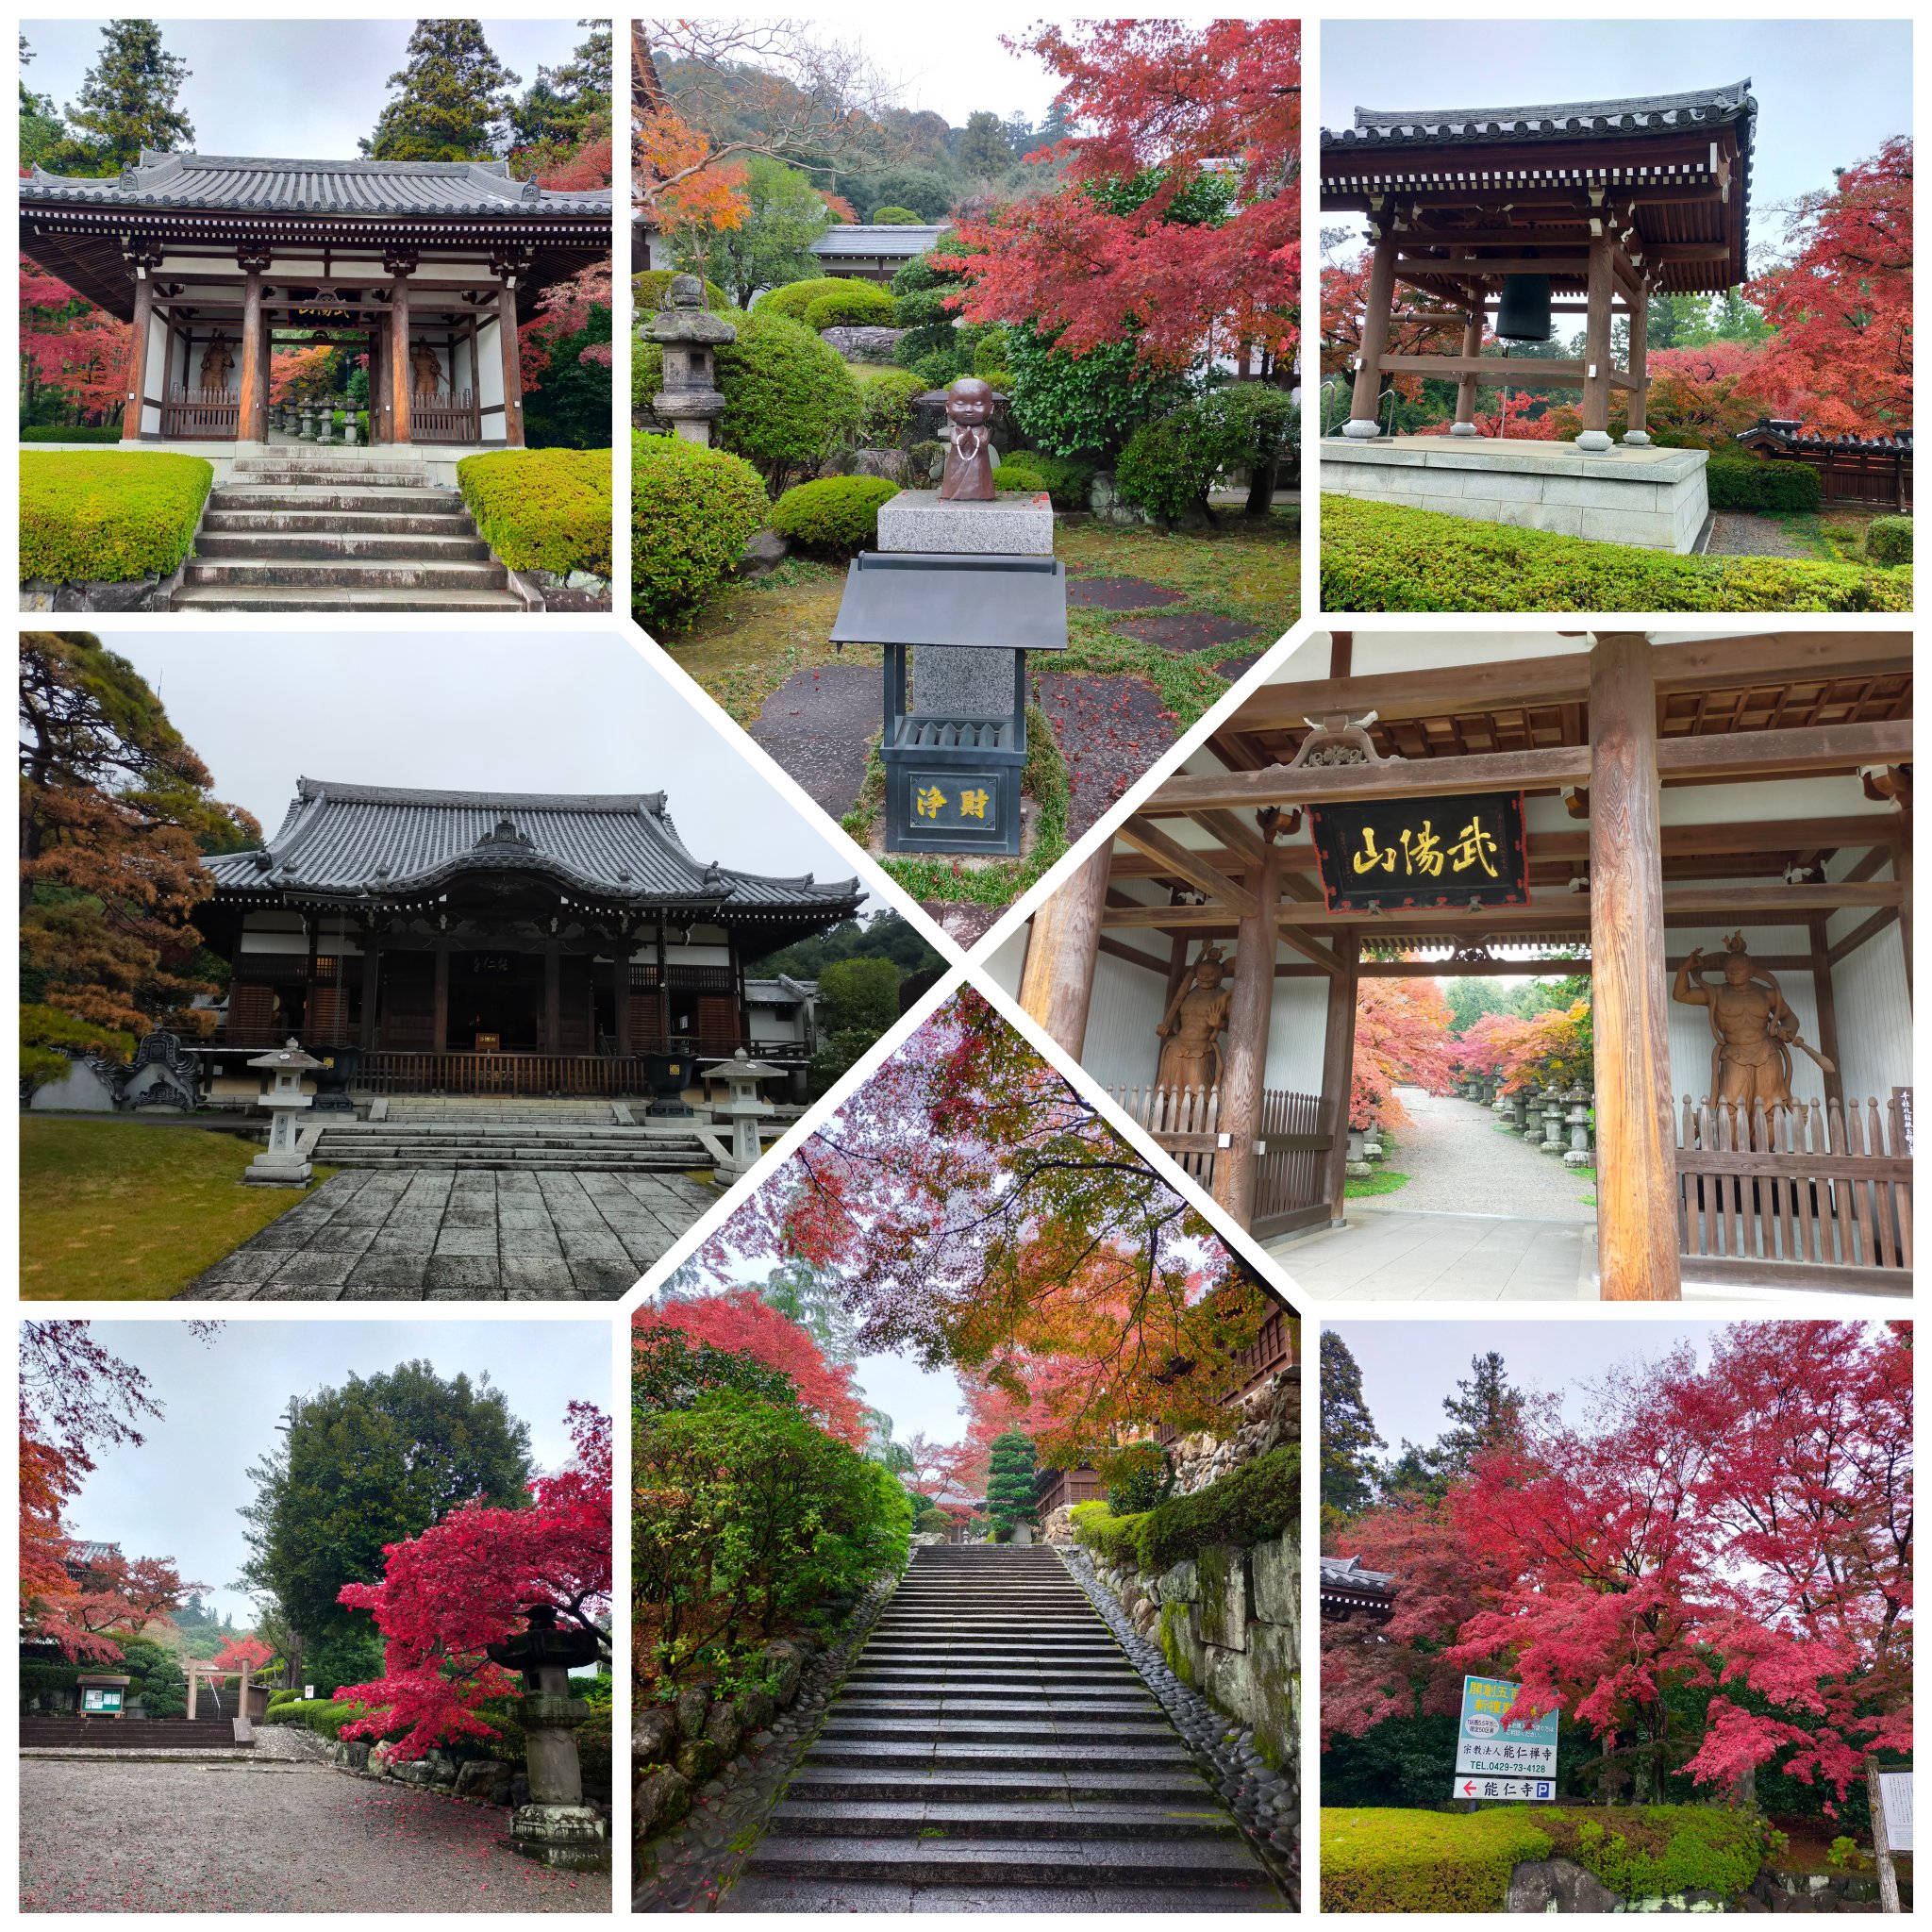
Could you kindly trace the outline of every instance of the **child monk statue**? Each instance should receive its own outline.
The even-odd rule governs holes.
[[[946,452],[939,496],[941,501],[991,502],[994,496],[992,446],[990,425],[1001,400],[989,383],[975,377],[961,377],[953,382],[947,391],[946,414],[953,429]]]

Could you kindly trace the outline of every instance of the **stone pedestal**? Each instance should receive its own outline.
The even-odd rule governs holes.
[[[1705,451],[1629,444],[1594,450],[1573,443],[1413,435],[1368,442],[1330,437],[1321,442],[1321,488],[1324,491],[1578,538],[1689,554],[1695,548],[1708,514]]]
[[[525,1767],[532,1801],[516,1808],[511,1819],[511,1847],[520,1855],[559,1869],[592,1871],[608,1869],[611,1860],[607,1822],[594,1808],[583,1803],[579,1752],[575,1733],[591,1713],[583,1699],[550,1692],[525,1693],[516,1712],[526,1742]]]
[[[991,556],[1051,556],[1053,552],[1053,510],[1045,497],[1004,497],[983,502],[942,502],[935,490],[903,491],[881,508],[878,516],[878,549],[884,552]],[[1006,716],[1012,708],[1014,673],[1009,656],[986,650],[922,646],[911,654],[910,715]]]

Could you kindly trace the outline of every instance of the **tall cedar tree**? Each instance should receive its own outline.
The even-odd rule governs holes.
[[[420,1359],[308,1396],[290,1399],[280,1444],[249,1469],[256,1499],[242,1509],[251,1556],[242,1574],[244,1587],[273,1597],[304,1641],[358,1622],[339,1601],[344,1586],[374,1584],[383,1575],[385,1546],[421,1535],[466,1505],[522,1507],[530,1474],[527,1426],[510,1413],[503,1392],[462,1373],[446,1381]]]
[[[20,693],[21,884],[23,974],[38,1001],[108,1029],[142,1034],[199,985],[179,973],[201,943],[192,917],[213,889],[199,862],[203,854],[239,850],[259,839],[259,827],[247,812],[211,798],[211,774],[166,717],[158,698],[129,663],[87,633],[28,632],[22,636]]]
[[[541,66],[522,98],[511,106],[509,123],[514,146],[519,152],[539,147],[556,153],[579,145],[593,124],[599,124],[608,137],[611,119],[612,23],[608,20],[584,19],[576,25],[590,30],[567,61],[557,67]]]
[[[987,1496],[988,1513],[996,1532],[1009,1532],[1021,1523],[1033,1524],[1037,1519],[1035,1490],[1037,1462],[1033,1442],[1020,1430],[1010,1429],[1001,1434],[991,1446]]]
[[[1359,1368],[1341,1335],[1324,1328],[1320,1342],[1321,1408],[1321,1504],[1340,1524],[1358,1516],[1374,1502],[1379,1484],[1374,1452],[1385,1446],[1363,1396]]]
[[[511,122],[520,77],[501,65],[489,45],[481,23],[472,18],[418,20],[408,44],[408,64],[389,78],[388,87],[401,92],[385,105],[373,136],[359,143],[363,155],[375,159],[427,161],[486,160],[497,153]]]
[[[192,149],[195,133],[178,100],[181,86],[191,75],[185,61],[163,49],[160,24],[149,19],[120,19],[101,27],[102,47],[66,117],[92,163],[84,173],[109,175],[139,160],[142,148],[167,152]]]
[[[1508,1380],[1504,1357],[1494,1350],[1471,1358],[1471,1378],[1457,1381],[1457,1393],[1444,1399],[1441,1406],[1452,1425],[1428,1446],[1403,1441],[1401,1454],[1383,1477],[1386,1499],[1411,1493],[1441,1501],[1453,1482],[1468,1475],[1479,1455],[1517,1441],[1523,1428],[1524,1397]]]

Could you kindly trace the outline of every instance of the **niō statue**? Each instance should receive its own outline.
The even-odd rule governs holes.
[[[207,391],[225,392],[228,388],[228,377],[235,360],[226,341],[217,337],[209,344],[203,356],[200,372],[201,388]]]
[[[976,377],[958,377],[946,391],[946,413],[952,431],[946,451],[939,496],[941,501],[989,502],[994,498],[992,448],[990,424],[1001,401],[990,384]]]
[[[1798,1019],[1784,998],[1774,974],[1751,960],[1740,933],[1727,940],[1721,985],[1706,980],[1703,949],[1695,949],[1679,968],[1672,993],[1675,1001],[1707,1007],[1714,1040],[1709,1097],[1714,1105],[1740,1108],[1748,1124],[1760,1107],[1767,1114],[1791,1107],[1791,1047],[1806,1053],[1826,1073],[1837,1069],[1802,1041]]]
[[[1170,1003],[1157,1032],[1162,1041],[1156,1083],[1162,1088],[1210,1088],[1218,1085],[1222,1069],[1221,1033],[1225,1030],[1232,994],[1225,983],[1230,965],[1216,943],[1206,945],[1188,977]]]
[[[436,395],[441,388],[441,365],[433,351],[425,344],[418,343],[412,346],[410,353],[411,392],[415,395]]]

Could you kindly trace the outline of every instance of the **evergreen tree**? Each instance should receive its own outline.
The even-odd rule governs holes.
[[[1320,1348],[1321,1401],[1321,1504],[1344,1520],[1360,1515],[1375,1499],[1378,1474],[1372,1452],[1384,1446],[1363,1397],[1359,1368],[1342,1337],[1324,1328]]]
[[[101,28],[103,47],[84,79],[78,98],[67,108],[67,121],[93,164],[87,172],[107,175],[138,161],[142,148],[167,152],[192,148],[194,128],[177,101],[181,85],[191,75],[183,59],[163,50],[159,23],[150,20],[119,18]]]
[[[1031,1440],[1016,1428],[1003,1433],[991,1443],[987,1502],[989,1514],[995,1535],[1004,1541],[1020,1523],[1037,1523],[1036,1491],[1036,1455]]]
[[[699,274],[724,289],[738,307],[748,308],[758,291],[817,275],[821,268],[809,246],[832,223],[831,211],[806,175],[768,157],[754,155],[744,160],[743,218],[738,228],[691,228],[678,238],[677,267]]]
[[[521,79],[496,60],[477,19],[418,20],[408,45],[408,65],[389,77],[389,88],[401,91],[384,108],[373,137],[358,143],[365,157],[389,160],[450,161],[490,159],[504,143],[516,104],[510,91]]]
[[[855,958],[891,958],[907,974],[924,972],[944,962],[901,915],[882,912],[866,921],[848,920],[824,934],[814,935],[764,958],[746,970],[752,977],[774,977],[782,974],[802,980],[815,980],[830,961]]]
[[[509,118],[512,146],[519,148],[543,143],[566,144],[580,140],[594,120],[609,123],[612,47],[611,23],[608,20],[580,20],[577,24],[591,31],[566,62],[556,68],[541,66],[522,99],[512,104]]]
[[[990,111],[980,110],[970,115],[958,139],[957,156],[959,167],[970,176],[994,181],[1002,180],[1013,164],[1014,155],[999,117]]]
[[[47,164],[48,158],[65,136],[58,107],[49,96],[34,93],[25,83],[25,72],[35,57],[24,34],[19,34],[19,58],[22,74],[19,88],[19,158],[22,171]]]
[[[1383,1479],[1388,1495],[1417,1495],[1439,1501],[1453,1483],[1467,1475],[1474,1459],[1482,1453],[1517,1439],[1521,1432],[1524,1397],[1507,1380],[1505,1359],[1494,1350],[1472,1358],[1470,1378],[1457,1380],[1457,1393],[1444,1399],[1442,1407],[1452,1424],[1429,1447],[1403,1441],[1402,1452]]]

